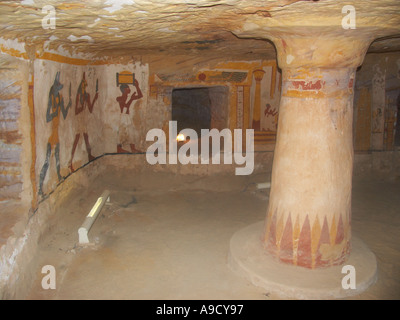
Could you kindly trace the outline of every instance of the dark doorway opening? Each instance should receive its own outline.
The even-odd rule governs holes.
[[[209,139],[209,135],[206,137],[200,133],[202,129],[216,129],[220,131],[228,127],[228,95],[229,91],[227,86],[218,86],[216,87],[203,87],[179,88],[172,90],[172,121],[177,121],[177,132],[178,148],[184,144],[190,141],[190,137],[179,135],[179,132],[184,129],[193,129],[196,133],[198,139]],[[223,150],[225,141],[221,138],[220,147]],[[192,141],[196,143],[198,152],[200,145],[199,141]],[[209,147],[211,152],[212,147],[210,143]]]
[[[172,91],[172,121],[177,121],[178,134],[183,129],[189,128],[195,130],[199,138],[200,137],[201,129],[211,129],[211,103],[209,91],[209,88],[185,88],[181,89],[176,89]]]
[[[172,91],[172,120],[177,122],[178,134],[181,129],[191,128],[196,131],[200,138],[201,129],[216,129],[221,130],[229,127],[228,124],[228,105],[229,101],[228,96],[229,91],[227,86],[217,86],[215,87],[207,87],[177,88]]]

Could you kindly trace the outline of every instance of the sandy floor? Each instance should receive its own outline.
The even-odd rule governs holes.
[[[227,265],[229,240],[236,231],[250,224],[264,219],[268,200],[268,190],[256,190],[254,182],[261,182],[267,178],[261,175],[246,178],[234,176],[222,176],[205,178],[176,176],[172,174],[153,174],[117,172],[109,172],[94,181],[90,190],[74,190],[65,204],[56,215],[46,235],[40,240],[37,258],[37,278],[27,299],[222,299],[259,300],[280,299],[276,295],[254,285],[232,272]],[[370,248],[376,255],[378,263],[378,281],[367,290],[351,299],[400,299],[400,181],[383,182],[376,179],[354,181],[352,229]],[[104,189],[111,190],[111,205],[105,206],[89,233],[89,239],[96,244],[84,248],[77,246],[78,236],[77,231],[85,217]],[[41,268],[45,265],[54,265],[57,274],[55,290],[44,290],[41,286]]]

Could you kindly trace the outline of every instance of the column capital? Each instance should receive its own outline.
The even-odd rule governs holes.
[[[331,69],[342,68],[356,68],[361,65],[372,39],[359,38],[342,35],[329,36],[325,34],[323,35],[286,35],[275,37],[272,39],[277,51],[278,64],[281,69],[292,68],[327,68]]]

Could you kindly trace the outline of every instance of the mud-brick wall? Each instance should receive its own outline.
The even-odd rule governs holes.
[[[23,190],[30,191],[23,187],[25,183],[24,175],[27,165],[25,157],[26,149],[24,145],[24,130],[29,127],[23,114],[25,111],[23,106],[26,104],[26,95],[28,83],[28,69],[24,68],[24,64],[17,64],[17,62],[0,56],[0,156],[0,203],[9,200],[22,200],[24,197]]]

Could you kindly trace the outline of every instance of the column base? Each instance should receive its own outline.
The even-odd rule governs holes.
[[[262,243],[262,236],[264,229],[264,221],[260,221],[236,232],[231,239],[230,244],[230,249],[228,261],[229,267],[238,274],[246,278],[255,285],[264,288],[270,293],[275,293],[283,298],[310,299],[334,299],[357,295],[364,291],[377,280],[377,264],[375,256],[363,242],[359,238],[352,236],[352,250],[347,260],[343,265],[317,269],[309,269],[282,263],[267,253]],[[342,268],[345,264],[354,266],[356,273],[356,289],[342,289],[342,280],[348,273],[342,273]]]

